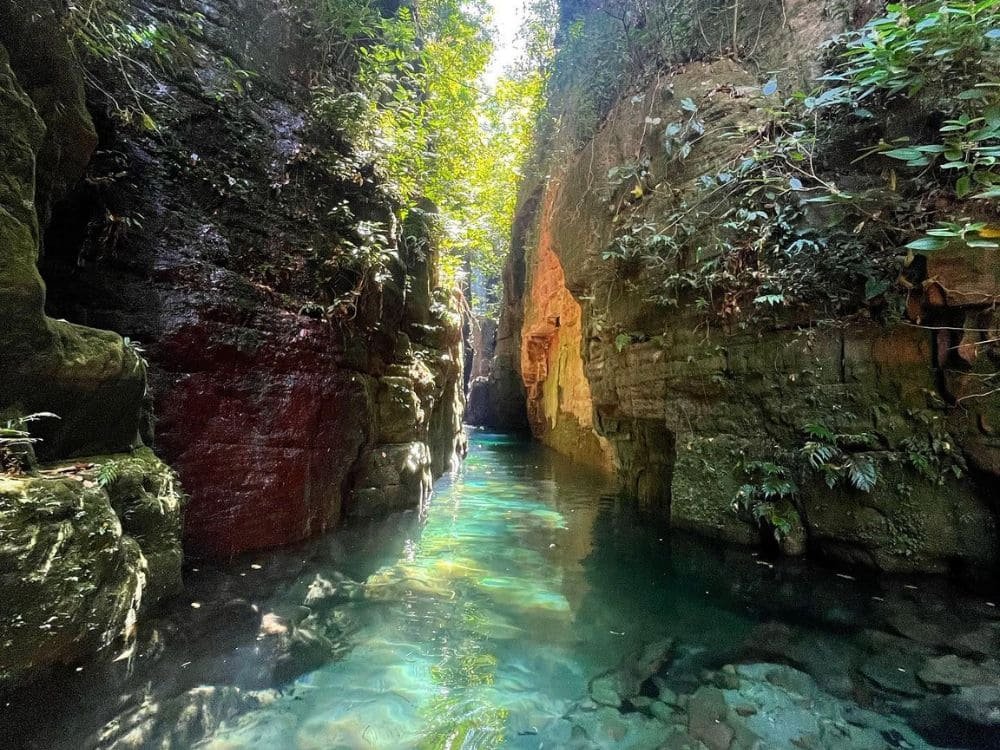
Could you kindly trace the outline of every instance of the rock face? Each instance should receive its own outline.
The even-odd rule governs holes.
[[[0,482],[0,567],[6,597],[0,615],[0,691],[48,667],[71,664],[96,653],[108,654],[133,632],[138,613],[180,589],[182,494],[177,476],[151,452],[155,405],[158,452],[176,469],[191,497],[184,523],[185,550],[192,555],[221,556],[299,541],[331,527],[346,515],[369,515],[421,505],[432,483],[464,453],[461,317],[455,300],[439,287],[433,205],[411,213],[404,227],[388,191],[331,128],[314,127],[306,70],[313,58],[304,25],[282,2],[221,2],[188,13],[184,3],[126,3],[108,23],[136,24],[173,40],[168,53],[151,42],[134,56],[169,54],[170,60],[146,58],[128,75],[118,60],[78,60],[64,3],[0,1],[0,428],[41,411],[59,416],[31,422],[30,467]],[[381,256],[377,273],[355,262],[362,252]],[[5,442],[0,447],[2,470],[12,468]],[[242,85],[257,80],[253,97]]]
[[[469,375],[468,395],[465,422],[470,425],[488,427],[493,426],[496,421],[496,404],[491,392],[490,376],[497,343],[497,324],[491,318],[485,317],[474,321],[471,333],[472,365]]]
[[[621,201],[646,201],[640,214],[653,222],[675,201],[696,201],[697,180],[739,160],[742,145],[712,135],[729,129],[767,128],[766,115],[753,95],[761,86],[752,64],[727,58],[674,66],[615,103],[591,139],[574,150],[557,141],[545,147],[558,155],[544,184],[526,187],[511,255],[491,390],[493,399],[525,389],[530,426],[538,438],[564,453],[596,466],[613,466],[623,485],[649,509],[679,527],[740,544],[774,543],[769,526],[732,507],[747,480],[746,464],[799,451],[806,424],[835,420],[840,433],[876,436],[875,443],[859,450],[884,468],[876,486],[867,493],[842,485],[831,491],[818,477],[805,478],[794,501],[780,508],[785,552],[811,552],[888,570],[904,571],[994,567],[999,556],[996,509],[991,501],[1000,485],[1000,446],[993,425],[1000,416],[1000,397],[968,398],[996,366],[989,338],[997,323],[992,307],[1000,270],[994,255],[929,256],[926,273],[910,294],[909,321],[884,325],[856,316],[825,327],[806,320],[729,328],[709,322],[693,304],[661,305],[648,301],[656,292],[641,271],[628,275],[601,256],[621,231],[619,214],[606,198],[617,193],[609,171],[649,153],[642,184],[660,186],[647,198],[641,186]],[[786,2],[787,23],[764,27],[758,69],[784,69],[804,80],[815,72],[817,42],[838,32],[838,21],[805,2]],[[661,124],[684,120],[692,106],[711,129],[684,160],[668,159],[660,142]],[[933,440],[944,461],[967,461],[973,478],[939,477],[929,482],[915,471],[910,449]],[[911,325],[917,321],[939,329],[930,332]]]
[[[0,632],[0,694],[45,667],[71,664],[96,655],[105,655],[133,636],[139,615],[161,599],[180,592],[182,556],[180,546],[182,499],[176,475],[146,448],[131,454],[107,456],[64,466],[49,466],[38,476],[0,478],[0,578],[5,594]],[[97,481],[101,466],[114,465],[115,477],[103,485]],[[80,464],[94,467],[80,470]]]
[[[148,421],[145,364],[138,352],[117,334],[50,319],[44,313],[46,291],[36,267],[42,225],[50,209],[80,177],[96,143],[93,125],[83,103],[82,73],[60,28],[58,11],[41,2],[29,13],[17,3],[1,2],[0,19],[0,219],[0,418],[16,430],[24,417],[43,411],[59,416],[30,422],[32,436],[42,442],[22,448],[15,464],[28,460],[23,472],[0,476],[0,577],[5,595],[0,610],[0,694],[48,667],[71,664],[95,654],[107,654],[133,634],[138,615],[181,586],[181,492],[176,476],[141,443]],[[47,461],[89,454],[111,454],[35,470],[34,454]],[[7,431],[0,456],[9,460]]]
[[[42,457],[126,450],[140,443],[139,432],[144,410],[145,370],[140,358],[115,334],[51,320],[44,315],[45,289],[36,267],[41,231],[36,205],[43,207],[58,196],[65,183],[79,178],[96,141],[90,118],[83,107],[81,77],[55,75],[52,81],[23,80],[11,65],[24,61],[7,50],[7,34],[18,41],[16,52],[32,49],[31,64],[47,72],[73,58],[66,41],[52,31],[53,17],[42,8],[38,23],[16,23],[22,15],[7,3],[0,5],[0,16],[13,22],[0,32],[0,92],[4,114],[0,154],[5,179],[0,184],[0,260],[0,316],[5,322],[0,337],[0,408],[8,417],[44,411],[56,413],[61,419],[40,424],[36,434],[44,440],[37,448]],[[59,163],[59,174],[44,171],[45,164]],[[46,192],[39,192],[37,174],[44,175]]]
[[[104,89],[126,102],[135,87],[157,132],[121,123],[121,116],[99,116],[100,153],[90,166],[87,181],[55,207],[42,265],[54,315],[122,332],[142,344],[151,365],[150,389],[157,416],[157,449],[179,473],[191,500],[185,523],[186,549],[194,556],[221,556],[296,542],[332,527],[345,515],[366,515],[420,505],[432,483],[462,452],[462,345],[455,302],[439,290],[434,248],[428,245],[434,207],[402,228],[394,205],[373,174],[331,128],[315,125],[308,77],[318,54],[301,19],[283,4],[266,0],[214,2],[194,18],[161,4],[137,0],[126,5],[124,19],[179,31],[191,48],[151,77],[140,72],[123,82],[112,67],[96,62],[91,73]],[[351,226],[363,226],[384,243],[387,268],[381,277],[351,269],[350,247],[364,242]],[[110,109],[97,87],[89,92],[95,113]]]

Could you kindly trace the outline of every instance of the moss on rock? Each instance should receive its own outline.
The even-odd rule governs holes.
[[[39,250],[39,225],[36,210],[36,165],[46,137],[46,126],[12,68],[7,50],[0,45],[0,200],[0,318],[5,322],[0,335],[0,409],[14,408],[25,414],[42,411],[55,413],[61,418],[39,426],[39,456],[49,459],[85,453],[129,450],[139,444],[139,428],[144,417],[145,365],[119,335],[49,319],[44,314],[45,288],[36,266]]]
[[[40,220],[67,186],[79,179],[95,145],[94,129],[83,103],[82,73],[57,22],[60,11],[46,2],[32,7],[0,0],[0,120],[0,349],[0,413],[7,419],[45,411],[60,417],[29,423],[39,459],[51,461],[86,454],[111,454],[66,465],[51,465],[29,476],[0,476],[0,586],[4,593],[0,623],[0,693],[34,677],[45,667],[70,664],[109,651],[133,634],[140,611],[181,588],[181,495],[175,474],[140,443],[139,431],[146,418],[146,369],[144,361],[120,335],[49,319],[45,314],[45,287],[36,266],[40,244]]]
[[[0,693],[46,667],[69,664],[112,650],[132,635],[139,613],[163,597],[178,591],[181,585],[180,534],[182,499],[174,473],[148,451],[95,458],[89,469],[80,470],[81,463],[47,466],[36,476],[0,477],[0,587],[4,592],[0,628]],[[99,469],[112,462],[119,467],[118,477],[102,486]]]

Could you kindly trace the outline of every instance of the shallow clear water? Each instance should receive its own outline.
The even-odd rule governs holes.
[[[645,698],[597,710],[587,685],[654,641],[674,638],[669,659],[658,670],[659,689],[688,696],[718,683],[725,664],[785,663],[811,675],[808,700],[782,707],[789,695],[751,681],[725,695],[759,701],[761,747],[803,747],[788,733],[813,714],[843,729],[839,745],[828,731],[820,747],[923,747],[930,746],[1000,747],[1000,737],[981,724],[956,722],[940,704],[941,685],[929,687],[914,676],[960,636],[979,634],[978,646],[959,658],[988,666],[1000,650],[997,610],[987,598],[965,594],[943,581],[882,580],[796,563],[773,564],[744,551],[718,548],[662,529],[615,495],[610,481],[515,438],[474,432],[469,459],[456,476],[441,481],[429,508],[339,532],[298,549],[250,557],[224,567],[190,569],[187,593],[142,634],[135,654],[109,667],[58,676],[60,689],[24,696],[24,705],[9,707],[9,747],[196,747],[220,750],[372,748],[655,747],[691,723],[695,708],[680,709],[664,724],[649,718]],[[921,726],[923,738],[912,732],[907,722]]]
[[[352,625],[351,650],[342,660],[303,676],[274,704],[217,733],[207,747],[271,748],[294,735],[298,747],[409,747],[459,736],[478,747],[515,744],[564,714],[587,692],[587,681],[629,650],[661,633],[668,618],[673,632],[705,644],[735,644],[754,623],[750,617],[715,606],[707,595],[692,599],[669,584],[666,571],[649,565],[652,540],[644,532],[638,539],[619,539],[614,528],[595,528],[595,517],[614,500],[600,496],[612,489],[603,478],[572,466],[556,466],[552,457],[505,437],[481,436],[474,440],[468,463],[457,477],[442,483],[422,527],[408,529],[401,555],[367,577],[364,600],[341,606]]]

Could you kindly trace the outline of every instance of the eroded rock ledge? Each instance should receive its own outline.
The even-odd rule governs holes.
[[[0,630],[0,692],[5,692],[24,678],[36,678],[44,668],[69,665],[97,655],[112,656],[134,636],[138,618],[164,597],[176,594],[182,589],[180,539],[183,498],[176,475],[146,448],[132,453],[98,457],[59,465],[47,465],[35,476],[0,478],[0,583],[4,592],[4,620]],[[113,481],[99,482],[101,467],[115,466]]]

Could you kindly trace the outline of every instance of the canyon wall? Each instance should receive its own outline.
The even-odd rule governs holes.
[[[124,20],[149,28],[172,29],[188,46],[154,74],[123,79],[98,63],[91,74],[101,83],[90,90],[101,146],[84,182],[55,208],[41,267],[48,284],[53,314],[125,334],[142,345],[150,365],[157,449],[178,472],[190,497],[185,526],[185,549],[193,556],[223,556],[300,541],[331,528],[345,515],[367,515],[419,505],[429,495],[431,483],[462,453],[461,335],[455,301],[437,287],[432,208],[403,228],[397,207],[372,171],[333,127],[316,121],[311,77],[324,64],[301,10],[264,0],[203,4],[133,2]],[[348,248],[361,244],[356,225],[382,236],[388,271],[378,281],[352,268]],[[155,131],[124,124],[100,89],[124,101],[136,89]]]
[[[436,209],[427,203],[406,217],[371,165],[356,154],[337,123],[323,122],[315,106],[316,78],[327,65],[303,9],[270,0],[127,2],[75,17],[59,3],[0,1],[0,313],[0,438],[0,568],[4,589],[0,691],[52,667],[115,650],[134,632],[137,617],[163,597],[180,591],[182,551],[189,557],[223,557],[300,541],[336,526],[342,519],[421,507],[434,481],[465,452],[460,301],[439,286]],[[356,258],[378,256],[369,268]]]
[[[662,290],[642,261],[609,257],[608,248],[632,231],[626,221],[654,226],[682,206],[703,200],[700,179],[723,172],[749,155],[745,140],[731,133],[766,133],[775,118],[758,70],[783,70],[773,85],[788,92],[820,71],[820,43],[844,27],[845,18],[821,3],[785,2],[772,20],[746,24],[760,36],[753,59],[699,54],[638,76],[581,145],[556,132],[543,143],[545,165],[535,199],[523,201],[518,220],[529,240],[514,244],[507,276],[524,279],[523,285],[507,283],[504,310],[494,379],[518,379],[493,388],[496,393],[526,387],[529,424],[537,437],[567,455],[596,466],[612,465],[626,490],[670,525],[736,543],[781,547],[788,554],[810,553],[893,571],[990,570],[998,563],[997,490],[1000,485],[1000,397],[982,386],[995,373],[997,320],[993,311],[1000,287],[1000,267],[994,250],[917,255],[904,273],[908,297],[905,318],[894,322],[865,311],[831,317],[807,306],[741,323],[738,308],[728,317],[709,315],[690,293],[665,304],[655,299]],[[755,517],[739,506],[755,471],[792,478],[780,461],[800,455],[810,429],[827,424],[861,442],[850,456],[881,467],[877,483],[865,492],[842,482],[833,489],[809,472],[793,477],[799,486],[767,504],[774,519]],[[692,120],[694,111],[705,129],[681,160],[665,152],[664,128]],[[695,231],[674,260],[677,274],[696,271],[700,235]],[[934,460],[966,468],[924,477],[921,446],[933,444]],[[843,185],[874,179],[859,165],[852,176],[846,152],[834,166]],[[854,22],[867,20],[875,8],[855,7]],[[620,165],[637,165],[634,175],[622,181]],[[887,124],[889,141],[906,123]]]
[[[143,445],[144,425],[148,424],[145,363],[135,349],[117,334],[51,319],[44,314],[46,291],[36,267],[42,230],[50,208],[79,180],[97,141],[92,122],[84,106],[82,80],[71,48],[54,23],[55,12],[43,3],[33,17],[3,1],[0,8],[0,219],[0,491],[0,580],[4,593],[0,615],[0,694],[47,668],[109,651],[133,633],[138,616],[181,588],[181,513],[184,499],[175,474]],[[28,431],[46,440],[33,445],[27,438]],[[34,453],[54,463],[38,467]]]

